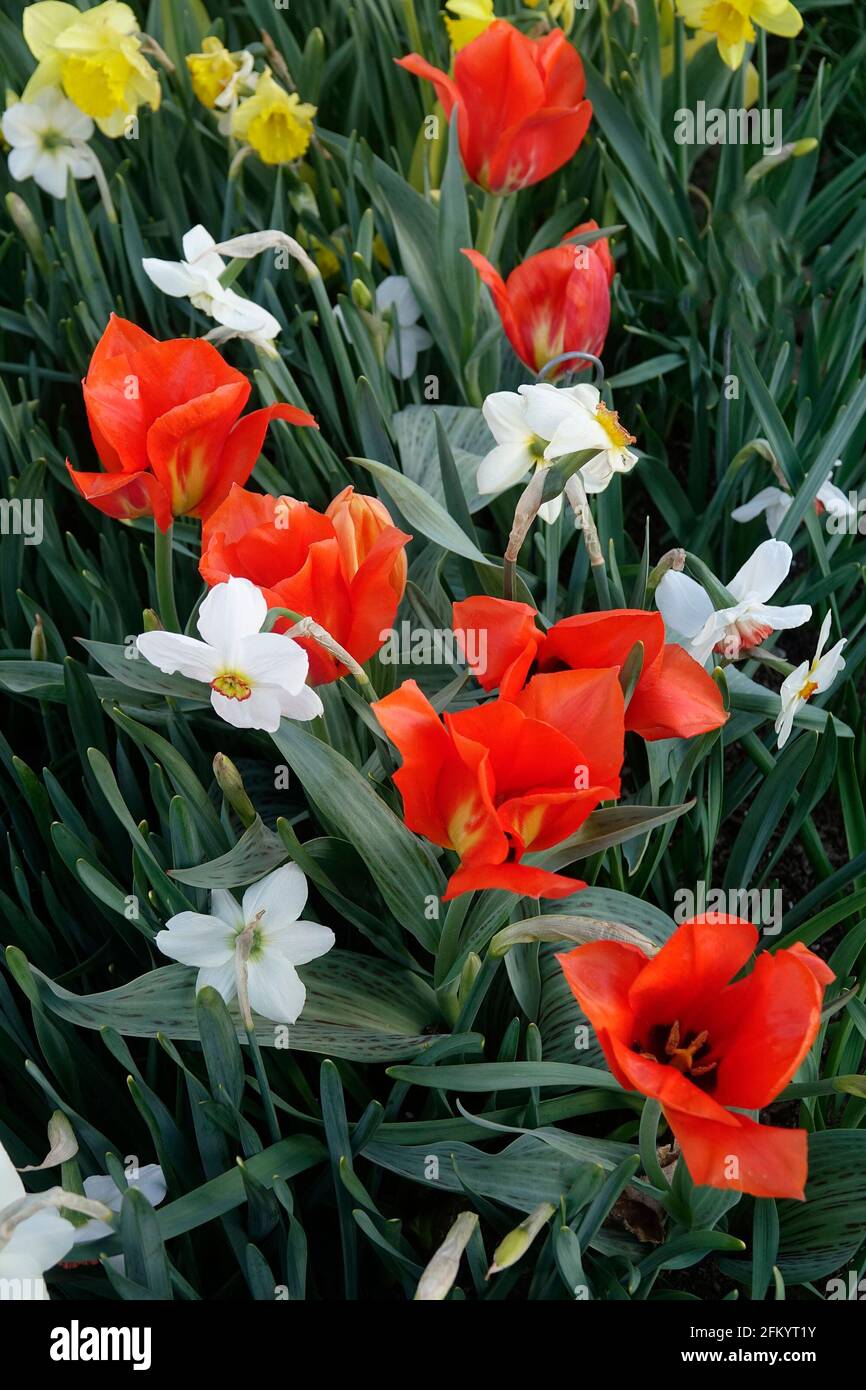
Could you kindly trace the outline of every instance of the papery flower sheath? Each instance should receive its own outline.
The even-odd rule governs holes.
[[[484,665],[476,664],[474,673],[485,690],[499,689],[502,697],[511,700],[533,671],[620,669],[637,642],[643,643],[643,666],[625,712],[625,727],[648,740],[675,737],[689,737],[720,727],[727,720],[720,689],[701,665],[680,646],[665,642],[664,624],[659,614],[638,610],[609,610],[578,615],[558,621],[544,634],[537,625],[535,610],[526,604],[484,596],[474,596],[453,605],[455,631],[474,633],[473,649],[484,653]],[[580,741],[581,730],[576,724],[573,735]]]
[[[67,465],[71,479],[87,501],[110,516],[123,519],[152,515],[163,532],[179,514],[208,518],[234,485],[246,482],[258,458],[268,425],[277,418],[296,425],[317,426],[313,416],[289,404],[274,404],[240,417],[252,389],[246,377],[228,365],[213,346],[198,339],[156,340],[134,324],[113,315],[91,358],[83,389],[92,438],[105,473],[82,472]]]
[[[797,627],[808,621],[812,611],[809,605],[770,605],[768,601],[788,576],[793,557],[790,546],[783,542],[768,540],[761,544],[726,586],[735,604],[716,611],[709,596],[700,584],[684,573],[668,570],[661,579],[656,592],[656,603],[664,619],[667,630],[686,639],[689,653],[703,665],[714,650],[730,660],[736,660],[768,637],[772,632]]]
[[[617,797],[623,750],[622,696],[615,670],[604,672],[564,672],[538,677],[510,701],[499,700],[440,718],[413,680],[371,706],[379,722],[402,756],[402,765],[393,778],[402,796],[406,825],[435,843],[458,852],[462,863],[448,882],[445,900],[475,889],[498,888],[533,897],[563,897],[586,884],[521,861],[525,853],[547,849],[574,834],[599,802]],[[580,729],[581,744],[565,731]]]
[[[807,1131],[760,1124],[742,1112],[759,1110],[772,1103],[793,1078],[818,1034],[824,988],[835,976],[822,960],[802,946],[761,953],[750,972],[736,979],[750,961],[759,938],[755,927],[734,917],[711,912],[682,924],[652,959],[632,944],[599,940],[557,956],[572,992],[593,1026],[612,1073],[622,1086],[659,1101],[695,1184],[767,1197],[803,1198],[807,1171]]]
[[[382,502],[346,488],[333,500],[324,515],[294,498],[265,496],[236,487],[203,528],[200,572],[208,585],[223,582],[229,575],[242,576],[260,587],[269,607],[283,607],[316,621],[361,664],[383,645],[385,630],[392,626],[406,583],[407,567],[404,548],[410,538],[396,527]],[[311,685],[324,684],[346,674],[345,667],[315,642],[299,639],[309,654]],[[274,630],[279,632],[292,624],[281,619]]]
[[[484,256],[473,249],[463,249],[490,291],[505,332],[517,356],[536,373],[542,370],[548,362],[566,352],[583,352],[598,356],[603,350],[610,319],[610,287],[616,271],[606,237],[580,247],[568,242],[530,257],[515,268],[505,280]],[[568,236],[599,229],[593,220],[576,227]],[[569,370],[573,364],[567,364],[560,370]]]
[[[496,194],[511,193],[546,178],[573,157],[585,134],[593,112],[586,98],[583,66],[579,55],[559,28],[539,39],[528,38],[508,22],[498,20],[459,51],[455,59],[453,79],[415,52],[396,62],[407,71],[432,82],[447,119],[457,109],[461,153],[468,176],[482,187]]]

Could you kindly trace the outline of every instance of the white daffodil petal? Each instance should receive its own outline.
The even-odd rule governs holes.
[[[24,1185],[5,1147],[0,1142],[0,1213],[6,1207],[19,1200],[25,1193]]]
[[[55,198],[63,200],[66,196],[68,177],[68,165],[59,152],[44,152],[40,157],[33,171],[33,177],[38,186]]]
[[[241,905],[230,891],[224,889],[216,889],[211,892],[210,901],[210,915],[223,923],[231,931],[241,930],[245,923]]]
[[[232,577],[225,583],[212,588],[200,607],[197,621],[198,629],[205,642],[222,651],[231,651],[241,639],[259,632],[267,614],[267,602],[258,587],[246,579]]]
[[[184,964],[196,967],[221,965],[233,955],[233,942],[225,923],[218,918],[186,910],[170,919],[166,928],[157,933],[155,941],[162,953]]]
[[[212,647],[197,639],[166,631],[154,631],[141,634],[136,639],[137,649],[151,665],[168,674],[180,673],[192,679],[210,684],[221,668],[219,654]]]
[[[757,616],[774,630],[785,630],[794,628],[802,625],[810,620],[812,613],[811,605],[775,606],[761,604],[755,610]]]
[[[241,640],[238,651],[238,662],[241,670],[251,677],[256,683],[281,686],[293,693],[297,692],[306,680],[309,668],[309,659],[305,650],[291,638],[278,633],[256,633]]]
[[[278,687],[258,687],[251,691],[250,695],[243,699],[228,697],[216,690],[211,691],[211,704],[215,711],[224,721],[237,728],[254,729],[272,733],[278,731],[281,714],[281,708]]]
[[[291,718],[300,722],[306,722],[322,715],[324,710],[321,699],[315,690],[305,684],[295,694],[282,689],[277,690],[281,714],[285,717]]]
[[[48,1270],[64,1257],[73,1246],[75,1229],[72,1224],[54,1210],[42,1209],[19,1224],[14,1228],[8,1241],[2,1248],[2,1254],[12,1259],[23,1257],[33,1261],[40,1271]]]
[[[769,486],[761,490],[750,500],[734,509],[730,514],[732,519],[740,523],[745,523],[756,518],[763,513],[776,509],[781,508],[785,511],[790,507],[793,499],[780,488]]]
[[[521,481],[535,461],[526,443],[522,442],[500,444],[486,455],[479,464],[476,479],[476,486],[480,494],[497,494]]]
[[[188,297],[201,291],[203,284],[203,276],[192,272],[181,263],[153,258],[142,258],[142,267],[146,275],[160,291],[172,297]]]
[[[689,576],[677,571],[668,570],[662,578],[656,590],[656,604],[663,617],[666,627],[688,638],[696,637],[713,612],[711,600],[701,586]]]
[[[218,279],[225,269],[225,263],[218,253],[207,254],[216,243],[214,239],[202,224],[198,224],[184,234],[182,241],[183,256],[186,262],[195,265],[195,269],[202,274]]]
[[[277,950],[295,966],[303,965],[324,955],[334,946],[336,939],[333,930],[320,924],[304,921],[295,921],[268,934],[267,946],[269,950]]]
[[[204,967],[199,970],[196,981],[196,994],[207,986],[216,989],[226,1003],[230,1005],[236,994],[236,971],[234,954],[225,964],[213,967]]]
[[[532,432],[526,417],[526,405],[524,397],[517,392],[501,391],[487,395],[482,406],[482,413],[485,421],[497,444],[527,444]]]
[[[549,383],[520,386],[519,391],[526,404],[525,417],[528,428],[542,439],[551,441],[558,428],[574,416],[581,418],[587,414],[585,408],[575,399],[570,390],[558,388]]]
[[[243,898],[243,918],[247,923],[253,920],[260,912],[264,913],[262,925],[265,932],[296,921],[307,902],[308,888],[306,877],[297,864],[292,863],[280,867],[246,889]]]
[[[306,997],[306,990],[293,964],[277,952],[270,952],[263,961],[250,961],[248,979],[249,1000],[253,1011],[262,1017],[277,1023],[294,1023],[303,1009]]]
[[[552,524],[557,520],[562,510],[563,500],[562,493],[560,495],[541,505],[539,509],[539,515],[544,522],[548,524]]]
[[[395,321],[402,327],[413,326],[421,316],[421,309],[408,278],[404,276],[387,276],[378,286],[375,293],[375,304],[378,312],[382,313],[393,308]]]
[[[764,603],[772,597],[787,577],[792,563],[792,551],[787,543],[768,539],[760,545],[727,585],[728,590],[735,599],[742,602],[748,595]]]

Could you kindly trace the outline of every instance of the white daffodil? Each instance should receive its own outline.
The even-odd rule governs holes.
[[[162,1167],[157,1164],[149,1164],[126,1174],[128,1188],[137,1188],[154,1208],[166,1197],[167,1186]],[[120,1213],[124,1193],[110,1175],[93,1175],[84,1179],[84,1192],[88,1198],[98,1201],[115,1213]],[[82,1225],[75,1228],[74,1243],[79,1244],[105,1238],[115,1233],[113,1229],[105,1222],[92,1218]],[[123,1257],[114,1257],[119,1260]]]
[[[16,1300],[46,1300],[48,1296],[43,1275],[69,1252],[75,1238],[75,1227],[55,1210],[43,1207],[34,1209],[32,1215],[27,1215],[28,1194],[5,1148],[0,1142],[0,1301]]]
[[[199,967],[196,990],[212,985],[228,1004],[238,993],[238,972],[245,968],[249,1005],[258,1015],[278,1023],[294,1023],[304,1007],[306,990],[295,968],[322,956],[334,946],[334,932],[321,924],[298,920],[307,900],[307,880],[296,863],[277,869],[245,890],[242,905],[227,891],[222,889],[212,892],[209,915],[186,911],[171,918],[155,938],[160,951],[183,964]],[[240,952],[240,939],[249,931],[248,951]]]
[[[17,182],[32,178],[40,188],[58,199],[65,199],[69,172],[76,180],[94,176],[95,158],[85,144],[94,134],[94,124],[91,118],[83,113],[55,86],[39,91],[31,100],[15,102],[4,111],[0,125],[3,135],[11,148],[8,158],[9,173]]]
[[[684,644],[695,659],[705,665],[713,649],[731,660],[736,660],[775,631],[798,627],[811,618],[810,605],[774,606],[767,603],[787,577],[792,561],[792,549],[784,542],[768,540],[762,543],[726,587],[736,603],[717,612],[703,587],[684,573],[670,570],[663,577],[656,592],[656,601],[668,631],[684,639]]]
[[[602,403],[597,388],[585,384],[562,388],[545,383],[521,386],[517,392],[497,392],[486,398],[481,411],[497,444],[482,460],[478,469],[476,486],[481,494],[496,494],[518,483],[531,468],[545,466],[569,453],[595,449],[599,452],[579,469],[586,493],[603,492],[617,472],[629,472],[638,457],[625,447],[633,439],[619,424],[617,416]],[[546,522],[553,522],[562,510],[562,496],[542,505],[539,513]]]
[[[256,342],[271,343],[281,330],[278,320],[261,306],[221,284],[220,277],[227,268],[221,256],[212,249],[216,244],[210,234],[200,223],[184,234],[182,242],[184,261],[176,262],[144,257],[142,266],[149,279],[164,293],[172,297],[188,298],[193,305],[239,336],[252,337]]]
[[[793,721],[801,705],[810,699],[813,694],[828,690],[846,663],[841,654],[847,639],[840,639],[826,654],[822,654],[830,631],[831,613],[827,612],[822,623],[815,655],[811,662],[804,662],[786,678],[780,689],[781,708],[775,722],[779,748],[783,747],[791,732]]]
[[[392,375],[401,380],[407,379],[414,373],[419,352],[432,345],[433,339],[427,330],[418,326],[421,309],[408,279],[403,276],[388,276],[378,286],[375,293],[375,307],[380,316],[390,309],[392,318],[392,330],[385,352],[385,364]]]
[[[793,502],[793,495],[775,486],[769,486],[759,491],[752,499],[732,511],[731,518],[736,522],[745,523],[764,513],[770,535],[775,534]],[[857,515],[847,495],[833,483],[831,472],[818,490],[815,499],[815,508],[819,513],[824,512],[835,518]]]
[[[276,732],[282,716],[307,721],[322,713],[322,703],[317,693],[305,684],[309,666],[307,652],[289,636],[261,631],[269,605],[259,589],[247,579],[232,577],[225,583],[215,585],[201,605],[196,624],[203,640],[167,631],[146,632],[137,637],[137,649],[153,665],[169,675],[176,672],[211,685],[211,704],[218,715],[233,726]]]

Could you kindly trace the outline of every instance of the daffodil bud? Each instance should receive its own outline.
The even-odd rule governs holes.
[[[5,200],[6,208],[11,220],[24,241],[34,261],[43,272],[47,273],[49,265],[42,234],[27,204],[17,193],[9,192]]]
[[[162,621],[154,609],[148,608],[143,611],[142,619],[143,627],[143,631],[148,632],[160,631],[164,630]]]
[[[488,1277],[514,1265],[525,1253],[538,1233],[554,1213],[555,1208],[550,1202],[544,1202],[526,1217],[524,1221],[505,1236],[494,1252],[493,1261],[488,1272]]]
[[[413,1301],[443,1301],[451,1290],[457,1275],[461,1256],[477,1227],[479,1218],[474,1212],[464,1212],[458,1217],[422,1274]]]
[[[213,759],[214,776],[226,800],[235,811],[245,828],[250,826],[256,818],[256,811],[246,791],[240,773],[232,761],[224,753],[218,752]]]
[[[369,311],[373,303],[373,298],[369,290],[363,280],[357,278],[353,280],[351,287],[351,296],[354,303],[359,309]]]
[[[810,154],[818,147],[819,141],[814,137],[807,137],[794,142],[792,150],[792,157],[797,158]]]
[[[47,644],[41,615],[36,614],[30,640],[30,651],[31,659],[35,661],[46,661],[48,657]]]

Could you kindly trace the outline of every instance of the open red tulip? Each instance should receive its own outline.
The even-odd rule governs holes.
[[[83,390],[93,442],[105,472],[89,473],[67,468],[76,487],[91,504],[110,516],[123,519],[152,516],[161,530],[167,530],[174,516],[189,514],[206,519],[228,494],[233,484],[247,481],[257,460],[269,422],[278,418],[296,425],[317,426],[311,414],[287,404],[275,404],[240,418],[252,388],[244,375],[229,366],[213,346],[201,339],[156,340],[134,324],[112,315],[91,359]]]
[[[385,506],[377,499],[355,494],[351,486],[344,489],[322,514],[296,499],[258,494],[233,485],[231,492],[203,526],[200,574],[210,586],[220,583],[232,576],[246,578],[260,587],[270,607],[283,607],[314,619],[361,664],[383,645],[386,630],[392,627],[405,586],[407,569],[404,547],[411,538],[395,527]],[[325,684],[346,674],[346,668],[315,642],[301,639],[310,659],[309,684]],[[292,621],[281,618],[273,630],[285,631]]]
[[[595,1029],[612,1073],[623,1087],[659,1101],[695,1184],[767,1197],[803,1198],[807,1171],[807,1131],[762,1125],[738,1111],[759,1110],[771,1103],[790,1082],[818,1035],[824,988],[835,976],[826,964],[802,946],[759,955],[751,972],[732,983],[751,958],[759,937],[754,926],[736,918],[713,912],[684,923],[652,959],[635,946],[611,941],[592,942],[557,957],[577,1001]]]
[[[409,72],[431,81],[448,120],[456,108],[462,160],[471,180],[495,194],[510,193],[542,180],[565,164],[575,153],[585,134],[593,112],[590,102],[584,99],[585,84],[583,66],[578,54],[558,27],[540,39],[530,39],[506,21],[496,21],[455,56],[453,79],[416,53],[395,61]]]
[[[545,635],[536,625],[536,613],[529,605],[477,595],[454,604],[454,631],[472,631],[476,636],[470,648],[480,655],[473,672],[485,690],[498,689],[507,700],[522,688],[530,671],[593,670],[609,667],[621,668],[638,640],[644,647],[642,670],[625,711],[625,728],[649,740],[693,736],[719,727],[727,721],[720,689],[704,668],[677,644],[666,644],[664,624],[660,613],[626,609],[602,611],[573,616],[554,624]]]
[[[566,352],[585,352],[599,357],[603,349],[610,320],[610,288],[616,269],[605,237],[586,245],[565,244],[534,254],[515,268],[505,281],[483,254],[467,248],[462,253],[468,257],[491,292],[505,332],[517,356],[536,373],[548,362]],[[591,220],[575,228],[569,235],[598,230],[597,223]]]
[[[462,864],[449,880],[444,900],[475,889],[498,888],[533,897],[558,898],[585,887],[584,883],[520,861],[525,853],[545,850],[573,835],[600,801],[618,796],[622,748],[622,700],[609,681],[586,681],[586,672],[537,677],[512,703],[498,700],[440,718],[413,680],[371,706],[379,722],[402,756],[402,765],[393,778],[402,795],[406,825],[434,843],[458,852]],[[591,757],[561,730],[560,717],[579,713]]]

